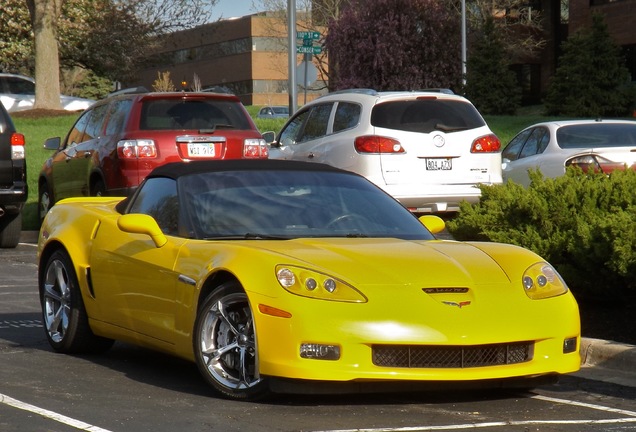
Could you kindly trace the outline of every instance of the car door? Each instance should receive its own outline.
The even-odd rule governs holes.
[[[550,161],[542,154],[549,143],[550,135],[548,129],[542,125],[528,130],[518,135],[519,139],[511,141],[512,148],[508,152],[508,146],[502,154],[502,160],[509,160],[507,164],[502,165],[502,172],[506,173],[503,179],[509,179],[525,186],[529,185],[530,179],[528,174],[529,170],[540,170],[545,176],[547,173],[545,171]],[[518,149],[518,153],[515,160],[510,160],[510,152]],[[553,177],[555,172],[551,167],[548,176]]]
[[[168,243],[158,248],[148,235],[125,233],[118,228],[116,218],[102,221],[92,242],[90,271],[94,295],[99,306],[98,319],[124,329],[170,344],[174,343],[175,337],[176,290],[178,285],[178,274],[174,272],[174,265],[181,247],[187,240],[176,236],[178,212],[175,183],[173,179],[157,178],[149,181],[157,183],[136,196],[128,213],[139,213],[152,215],[168,238]]]
[[[334,103],[322,103],[310,107],[298,113],[285,127],[281,132],[279,136],[279,148],[285,159],[289,159],[313,162],[324,162],[326,157],[325,138],[328,133],[328,128]]]
[[[83,142],[86,128],[92,114],[92,110],[88,110],[82,114],[76,122],[67,136],[64,142],[60,145],[60,149],[54,154],[49,162],[50,167],[51,185],[53,193],[57,201],[68,197],[77,196],[76,191],[81,189],[81,181],[74,171],[75,167],[74,159],[76,158],[77,150],[77,146]]]

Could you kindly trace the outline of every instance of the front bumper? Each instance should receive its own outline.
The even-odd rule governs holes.
[[[575,301],[570,294],[533,302],[524,310],[518,310],[513,303],[506,310],[457,308],[441,305],[438,310],[416,311],[413,307],[414,301],[407,298],[399,305],[389,297],[374,304],[350,304],[294,298],[286,305],[273,303],[271,298],[251,297],[252,307],[255,312],[260,373],[271,377],[324,381],[356,382],[389,381],[473,381],[545,376],[575,372],[580,368],[580,325],[578,309]],[[500,344],[514,344],[521,342],[531,345],[531,358],[516,363],[461,367],[413,367],[391,364],[379,365],[374,359],[374,351],[379,345],[401,348],[406,346],[436,348],[463,347],[470,348]],[[337,361],[301,358],[299,351],[302,343],[339,345],[340,357]],[[260,313],[255,303],[271,305],[292,312],[292,318],[273,317]],[[573,339],[569,351],[564,354],[564,341]]]

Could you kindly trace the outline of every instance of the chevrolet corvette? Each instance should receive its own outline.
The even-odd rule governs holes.
[[[219,396],[248,401],[276,392],[314,391],[379,386],[452,383],[495,383],[557,376],[579,370],[580,323],[577,302],[556,270],[535,253],[517,246],[484,242],[458,242],[434,237],[445,228],[443,220],[431,214],[418,218],[382,190],[359,175],[322,164],[272,160],[176,162],[155,168],[131,197],[88,197],[63,199],[47,213],[38,238],[39,292],[46,336],[53,350],[64,354],[108,351],[116,340],[165,352],[194,362],[209,385]]]

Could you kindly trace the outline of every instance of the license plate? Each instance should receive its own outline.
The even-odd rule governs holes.
[[[452,158],[426,158],[426,170],[452,170]]]
[[[187,147],[188,151],[188,157],[215,157],[215,143],[188,143]]]

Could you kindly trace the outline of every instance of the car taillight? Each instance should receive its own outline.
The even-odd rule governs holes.
[[[244,139],[244,147],[243,156],[246,158],[268,158],[269,150],[266,141],[263,139]]]
[[[157,152],[154,140],[148,139],[141,139],[137,140],[122,140],[117,143],[117,154],[120,159],[147,158],[153,158],[157,157]]]
[[[17,133],[13,133],[10,138],[11,148],[11,158],[15,160],[18,159],[25,159],[25,138],[23,134]]]
[[[490,134],[485,136],[480,137],[473,141],[471,148],[471,153],[491,153],[498,152],[501,147],[501,143],[498,137],[494,134]]]
[[[627,164],[620,162],[614,162],[597,155],[584,155],[582,156],[575,157],[565,162],[566,167],[571,166],[578,167],[584,172],[601,172],[607,174],[618,169],[625,169]]]
[[[354,144],[355,149],[359,153],[373,153],[377,154],[390,153],[406,153],[400,142],[392,138],[373,135],[364,136],[356,137]]]

